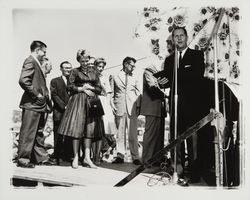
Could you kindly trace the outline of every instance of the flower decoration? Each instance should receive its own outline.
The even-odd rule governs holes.
[[[234,63],[230,72],[230,76],[231,76],[236,79],[237,78],[239,77],[240,73],[239,67],[236,60],[235,62],[234,60]]]
[[[226,40],[226,39],[228,35],[229,34],[223,33],[225,32],[220,32],[218,35],[220,40],[222,40],[222,41]]]
[[[144,9],[144,13],[143,13],[145,18],[151,17],[149,16],[154,13],[158,13],[159,11],[160,10],[156,7],[148,7],[150,8],[145,7]]]
[[[209,62],[205,63],[206,68],[208,72],[208,73],[213,74],[214,74],[214,63],[207,63]],[[220,65],[221,61],[220,59],[217,59],[217,64],[218,64],[217,68],[217,72],[218,74],[221,73],[222,69],[222,66]]]
[[[178,26],[176,27],[180,27],[184,26],[184,16],[180,15],[177,15],[175,16],[173,22],[174,20],[174,25]]]
[[[227,15],[233,20],[239,21],[240,18],[239,13],[239,8],[237,7],[232,7],[231,9],[226,11],[226,15]]]
[[[158,58],[164,58],[174,51],[174,43],[173,45],[171,34],[176,27],[186,27],[188,34],[193,37],[189,39],[190,47],[195,49],[204,51],[206,67],[205,77],[214,78],[214,44],[211,40],[211,35],[213,28],[219,17],[222,8],[208,6],[206,7],[202,7],[198,10],[181,7],[177,7],[168,12],[160,12],[158,8],[154,7],[147,7],[140,13],[143,20],[139,27],[141,28],[136,30],[135,39],[145,35],[148,42],[146,43],[152,54],[157,55]],[[218,68],[218,72],[221,78],[226,78],[227,81],[237,82],[236,78],[238,78],[240,74],[238,63],[240,52],[240,41],[238,37],[238,21],[240,20],[239,9],[238,7],[229,7],[225,9],[225,13],[222,18],[217,35],[218,44],[217,48]]]
[[[156,7],[148,7],[150,8],[145,7],[143,13],[144,18],[146,19],[146,23],[143,25],[151,31],[155,31],[159,30],[159,22],[161,22],[161,18],[156,17],[159,12],[159,9]]]
[[[240,41],[238,40],[237,39],[235,43],[236,47],[236,53],[239,57],[240,55],[240,50],[239,52],[240,46]]]
[[[169,17],[166,24],[168,26],[168,30],[170,34],[174,29],[174,28],[179,27],[184,27],[185,25],[185,16],[178,14],[177,15],[173,17]]]
[[[222,23],[224,24],[221,26],[221,30],[218,34],[218,37],[224,46],[226,45],[225,41],[227,38],[229,34],[229,25],[225,24],[227,23]]]
[[[153,47],[152,50],[152,52],[156,55],[158,55],[160,51],[159,50],[159,39],[151,39],[151,43]]]
[[[202,15],[206,15],[207,13],[211,13],[215,14],[216,10],[216,8],[214,7],[207,6],[209,7],[202,7],[201,9],[201,13]]]
[[[168,39],[167,41],[166,39],[168,53],[172,53],[174,50],[174,45],[172,41],[173,40]]]
[[[148,21],[150,22],[144,25],[152,31],[157,31],[159,29],[158,24],[161,20],[161,18],[153,18]]]
[[[199,32],[202,28],[201,24],[197,23],[195,23],[194,26],[194,30],[195,32]]]
[[[207,37],[203,37],[199,39],[198,44],[199,48],[204,51],[205,50],[207,49],[208,43],[208,38]]]

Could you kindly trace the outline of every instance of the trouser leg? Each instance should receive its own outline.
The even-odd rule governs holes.
[[[23,109],[22,114],[22,122],[19,135],[18,152],[18,161],[26,163],[31,161],[31,159],[32,153],[36,135],[37,134],[38,126],[41,114],[30,110]]]
[[[44,134],[43,133],[45,125],[47,120],[47,115],[46,117],[45,113],[41,113],[41,114],[38,126],[38,130],[36,136],[34,145],[33,150],[33,156],[35,160],[36,163],[39,163],[49,159],[49,156],[46,150],[44,142],[45,140]]]
[[[145,131],[143,137],[143,143],[142,160],[144,163],[146,162],[154,156],[154,154],[161,150],[164,146],[164,126],[163,119],[160,117],[150,116],[146,116],[145,123]]]
[[[131,156],[133,160],[139,159],[138,142],[138,132],[137,134],[138,121],[136,116],[133,116],[129,117],[127,121],[128,121],[128,139],[129,145]]]
[[[124,159],[125,151],[125,141],[126,121],[126,117],[125,115],[123,116],[117,116],[115,117],[116,125],[118,130],[117,132],[116,143],[117,157],[119,157],[123,159]]]

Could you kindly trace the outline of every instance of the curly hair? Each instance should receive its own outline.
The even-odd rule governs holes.
[[[85,56],[86,54],[89,55],[89,52],[86,50],[81,49],[77,51],[77,55],[76,58],[78,62],[79,62],[81,58]]]
[[[105,67],[106,63],[106,62],[104,58],[96,58],[95,62],[94,63],[95,66],[100,65],[98,64],[103,63]]]

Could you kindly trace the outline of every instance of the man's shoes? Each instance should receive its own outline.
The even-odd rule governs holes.
[[[134,161],[133,159],[133,164],[136,165],[142,165],[141,161],[139,159],[135,159]]]
[[[28,168],[35,168],[35,165],[34,164],[29,162],[27,163],[19,162],[18,160],[17,165],[17,167]]]
[[[56,165],[56,162],[53,160],[49,158],[48,160],[43,161],[38,164],[38,165],[42,165],[49,166]]]
[[[124,163],[124,159],[120,158],[121,157],[116,157],[115,160],[112,161],[113,165],[114,164]]]
[[[197,183],[201,182],[201,178],[199,177],[191,177],[190,182],[191,183]]]
[[[188,181],[184,179],[179,178],[177,181],[177,184],[183,187],[185,187],[189,186]]]

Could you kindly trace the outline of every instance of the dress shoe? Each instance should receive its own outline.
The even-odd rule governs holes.
[[[18,161],[17,163],[17,167],[28,168],[35,168],[35,165],[34,164],[29,162],[27,163],[23,163]]]
[[[49,158],[48,160],[43,161],[38,164],[39,165],[51,166],[56,165],[56,162],[53,160]]]
[[[184,179],[179,178],[177,181],[177,184],[181,186],[185,187],[189,186],[188,181]]]
[[[75,156],[72,162],[72,167],[73,169],[77,169],[78,167],[78,156]]]
[[[98,169],[98,168],[94,163],[93,165],[92,161],[89,161],[83,160],[82,165],[84,167],[93,168],[94,169]]]
[[[142,165],[141,161],[138,159],[134,160],[133,159],[133,164],[136,165]]]
[[[124,163],[124,159],[120,158],[121,157],[116,157],[115,160],[112,161],[113,165],[114,164]]]
[[[191,183],[197,183],[201,182],[201,178],[199,177],[191,177],[190,182]]]

